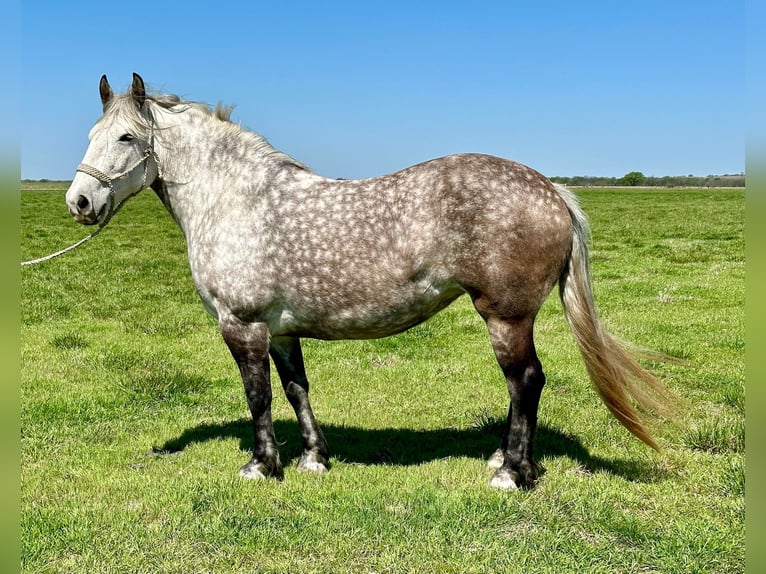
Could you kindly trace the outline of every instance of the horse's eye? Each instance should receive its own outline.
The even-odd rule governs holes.
[[[134,137],[131,135],[127,133],[121,136],[120,135],[119,141],[122,142],[128,142],[133,141]]]

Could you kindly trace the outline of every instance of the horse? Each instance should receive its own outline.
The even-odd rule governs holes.
[[[299,423],[303,443],[298,470],[321,473],[330,467],[329,447],[312,410],[300,339],[306,337],[328,340],[386,337],[423,322],[462,295],[468,295],[487,327],[494,354],[507,383],[510,402],[499,446],[489,459],[491,487],[506,490],[533,487],[544,469],[532,456],[540,396],[546,379],[532,339],[536,315],[555,285],[590,378],[603,403],[626,429],[655,450],[660,447],[647,428],[647,415],[664,412],[666,387],[632,357],[600,323],[593,297],[587,242],[590,227],[574,193],[521,163],[482,154],[458,154],[427,161],[387,175],[365,179],[327,179],[272,146],[263,137],[230,121],[231,108],[183,100],[169,94],[148,94],[143,79],[135,72],[128,92],[115,95],[105,74],[98,83],[103,114],[90,131],[88,148],[65,195],[68,209],[76,222],[103,227],[131,196],[150,186],[184,233],[193,283],[206,310],[217,320],[220,332],[239,369],[252,418],[254,438],[252,457],[238,472],[247,479],[284,478],[273,427],[271,408],[270,357]]]

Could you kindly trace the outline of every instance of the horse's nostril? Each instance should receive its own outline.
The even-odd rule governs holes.
[[[89,201],[85,196],[81,195],[78,198],[77,202],[77,206],[80,211],[83,211],[88,208],[89,204]]]

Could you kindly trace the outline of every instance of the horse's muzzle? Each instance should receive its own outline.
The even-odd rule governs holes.
[[[93,225],[98,223],[106,209],[108,205],[104,204],[98,212],[95,211],[93,204],[85,195],[79,195],[76,200],[68,203],[69,212],[77,222],[86,225]]]

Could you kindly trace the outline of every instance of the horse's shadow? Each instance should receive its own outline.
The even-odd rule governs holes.
[[[461,429],[449,429],[415,430],[404,428],[367,429],[363,428],[323,424],[322,428],[333,457],[342,462],[370,465],[387,465],[409,466],[450,457],[463,457],[487,459],[498,446],[500,432],[504,421],[497,419],[476,427]],[[666,472],[658,468],[645,457],[634,459],[608,459],[591,455],[576,438],[559,430],[540,424],[537,430],[535,441],[535,455],[537,459],[563,457],[573,459],[587,473],[604,471],[630,481],[641,482],[653,482],[664,479]],[[204,423],[188,429],[153,449],[154,454],[161,456],[181,452],[191,444],[231,438],[238,439],[242,450],[251,452],[253,444],[252,421],[244,418],[235,421],[216,423]],[[286,467],[301,457],[301,437],[297,422],[293,420],[274,420],[275,433],[279,441],[282,462]]]

